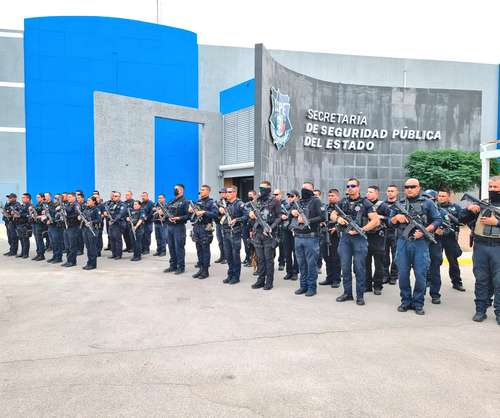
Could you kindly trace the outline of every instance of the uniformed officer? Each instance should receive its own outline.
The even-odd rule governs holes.
[[[295,250],[299,266],[300,278],[300,287],[295,292],[296,296],[304,294],[308,297],[314,296],[317,291],[318,261],[320,249],[320,223],[322,222],[321,207],[321,201],[314,194],[314,184],[310,182],[304,182],[301,191],[301,199],[297,201],[290,213],[291,225],[295,239]]]
[[[167,228],[167,224],[164,211],[165,205],[166,203],[164,194],[159,194],[154,208],[153,209],[153,218],[154,224],[155,236],[157,247],[156,252],[152,255],[157,256],[165,256],[166,254]]]
[[[460,225],[459,221],[462,216],[462,208],[458,205],[451,202],[451,194],[449,189],[443,187],[438,192],[437,198],[438,206],[447,213],[448,221],[451,226],[451,228],[446,229],[440,228],[436,231],[436,235],[441,236],[441,243],[449,265],[449,276],[451,280],[453,289],[463,292],[465,291],[462,281],[458,258],[463,254],[458,242],[458,234],[460,229]]]
[[[31,202],[31,195],[28,193],[23,193],[22,198],[22,203],[20,206],[18,213],[14,214],[14,218],[16,226],[16,232],[19,240],[21,244],[21,254],[16,256],[22,258],[29,258],[30,238],[32,234],[32,224],[34,220],[32,213],[34,212],[34,208]]]
[[[500,176],[495,176],[490,178],[488,186],[489,194],[488,202],[491,206],[484,205],[483,207],[477,204],[469,205],[463,213],[461,221],[467,223],[472,220],[476,220],[473,231],[474,242],[473,249],[473,272],[475,279],[475,304],[476,312],[473,317],[473,321],[480,322],[484,321],[487,317],[486,313],[487,309],[492,303],[492,298],[494,298],[493,304],[496,317],[497,324],[500,325]]]
[[[284,247],[283,232],[283,222],[280,222],[276,229],[276,237],[278,241],[278,270],[282,272],[285,268],[285,264],[286,264]],[[280,209],[282,209],[281,206],[287,201],[283,199],[281,190],[276,188],[273,192],[274,198],[278,200],[280,204]]]
[[[285,257],[285,263],[286,275],[284,276],[284,280],[292,280],[294,281],[298,279],[299,268],[297,258],[295,252],[295,244],[293,232],[290,228],[290,213],[293,208],[293,203],[300,198],[299,192],[295,190],[292,190],[287,193],[287,198],[286,202],[282,204],[281,208],[282,228],[283,246]]]
[[[111,243],[110,232],[109,219],[105,214],[106,210],[104,209],[111,206],[113,202],[113,194],[117,192],[115,191],[111,191],[113,192],[110,192],[109,200],[105,201],[103,201],[103,206],[104,210],[102,212],[104,223],[106,227],[106,232],[108,239],[106,248],[104,248],[104,250],[109,251],[111,250]]]
[[[349,224],[348,219],[344,219],[336,210],[332,212],[331,220],[338,223],[338,225],[341,229],[341,237],[339,245],[339,255],[340,257],[344,291],[342,295],[337,298],[337,302],[342,302],[353,300],[352,283],[352,269],[354,264],[354,272],[356,279],[356,303],[361,306],[365,304],[364,295],[366,275],[366,259],[368,252],[368,244],[367,239],[362,236]],[[360,195],[360,184],[358,179],[354,178],[347,179],[346,189],[348,197],[342,199],[338,206],[354,222],[363,229],[365,233],[379,226],[380,221],[373,204]]]
[[[397,243],[396,262],[398,267],[401,304],[398,308],[398,312],[405,312],[413,308],[416,314],[424,316],[424,301],[426,286],[426,275],[430,264],[429,243],[420,229],[414,228],[409,229],[409,219],[394,205],[391,211],[391,221],[397,228]],[[405,183],[405,198],[398,202],[407,212],[421,222],[426,231],[432,234],[441,224],[441,219],[438,209],[431,201],[420,195],[421,188],[418,179],[409,178]],[[410,279],[410,272],[412,268],[415,276],[415,285],[412,293]]]
[[[216,236],[219,249],[219,258],[214,261],[216,263],[225,264],[227,263],[226,258],[224,252],[224,239],[222,233],[222,227],[220,224],[220,220],[222,216],[219,216],[219,218],[215,220],[216,228]],[[221,188],[219,191],[219,200],[217,200],[216,204],[219,209],[222,205],[222,201],[226,199],[226,188]]]
[[[151,239],[153,228],[153,210],[154,206],[153,202],[149,198],[148,192],[143,192],[141,196],[142,200],[141,204],[141,208],[143,209],[145,217],[145,221],[143,224],[143,235],[142,250],[142,254],[145,255],[150,253]]]
[[[392,222],[387,222],[384,263],[384,275],[383,284],[388,283],[394,286],[397,282],[398,276],[397,266],[395,262],[396,248],[397,239],[396,236],[396,229]],[[399,190],[397,186],[391,183],[386,190],[386,198],[385,203],[391,211],[394,203],[398,201]]]
[[[369,292],[373,291],[375,295],[381,295],[383,286],[384,268],[385,244],[387,225],[390,215],[391,210],[388,205],[379,199],[380,189],[374,185],[367,188],[366,197],[371,203],[379,216],[380,224],[375,228],[367,232],[368,242],[368,252],[366,262],[366,271],[365,292]],[[374,265],[374,270],[372,273],[372,260]]]
[[[103,248],[103,242],[104,220],[104,204],[99,192],[95,189],[92,195],[96,198],[96,207],[99,213],[100,219],[101,221],[99,227],[96,231],[97,235],[97,257],[101,257],[101,255]]]
[[[227,276],[223,281],[223,283],[234,285],[240,282],[241,266],[241,261],[240,254],[242,238],[242,230],[244,222],[247,220],[248,214],[246,210],[245,205],[241,200],[237,198],[237,190],[236,186],[226,187],[226,202],[222,202],[218,212],[223,216],[220,221],[222,232],[224,247],[224,253],[226,257],[228,265],[228,271]]]
[[[144,252],[142,247],[144,240],[145,224],[147,218],[142,203],[138,201],[134,201],[132,209],[127,209],[127,216],[126,220],[128,224],[131,235],[131,242],[133,250],[133,256],[130,261],[141,261],[141,256]]]
[[[59,211],[55,209],[60,206],[62,198],[60,194],[55,195],[54,202],[50,201],[47,205],[45,216],[52,249],[52,258],[46,261],[52,264],[61,263],[64,247],[63,231],[65,227],[64,222]]]
[[[202,185],[200,189],[199,198],[194,205],[189,206],[189,212],[191,215],[191,221],[193,225],[192,238],[196,245],[199,270],[191,277],[201,279],[209,278],[210,252],[210,245],[213,239],[213,221],[218,218],[218,211],[214,201],[209,197],[211,189],[209,185]]]
[[[174,186],[174,199],[167,203],[166,207],[167,211],[167,237],[169,252],[170,253],[169,266],[164,272],[173,272],[177,275],[181,274],[185,272],[185,254],[186,232],[186,223],[190,217],[188,210],[189,203],[184,196],[185,185],[179,183]]]
[[[322,273],[323,256],[326,254],[326,241],[324,238],[327,236],[323,234],[324,230],[323,225],[323,221],[320,225],[320,229],[319,233],[320,237],[320,250],[318,259],[317,263],[318,275]],[[318,198],[321,202],[321,215],[323,220],[326,212],[326,205],[322,201],[322,192],[318,189],[314,189],[314,196]]]
[[[104,214],[108,219],[108,223],[109,227],[108,231],[109,235],[109,242],[112,254],[108,258],[117,260],[122,258],[123,248],[122,238],[124,233],[127,231],[125,218],[127,214],[127,208],[124,202],[121,201],[121,193],[115,191],[112,195],[112,200],[110,204],[106,206]]]
[[[252,241],[255,249],[257,262],[257,280],[252,286],[253,289],[263,288],[265,290],[269,290],[273,288],[274,274],[274,265],[275,251],[278,244],[277,230],[278,226],[281,222],[281,202],[273,196],[271,196],[271,183],[266,180],[262,180],[259,186],[259,194],[255,206],[251,206],[249,214],[249,218],[253,220],[253,234]],[[268,230],[264,230],[263,226],[258,220],[258,213],[267,224]]]
[[[19,239],[16,230],[16,218],[13,216],[19,214],[21,204],[17,200],[17,196],[15,193],[11,193],[6,196],[8,200],[4,208],[3,215],[3,220],[6,227],[9,247],[9,251],[3,254],[5,256],[16,256],[18,251]]]
[[[321,235],[325,235],[325,248],[323,255],[326,267],[326,277],[324,281],[319,282],[320,285],[329,285],[334,288],[340,287],[341,279],[341,267],[340,258],[338,252],[338,247],[340,239],[340,235],[336,225],[330,219],[331,214],[335,209],[335,205],[340,202],[340,193],[338,189],[330,189],[328,193],[328,204],[326,207],[326,213],[322,217],[325,230]],[[326,233],[329,233],[329,244],[326,239]]]
[[[252,241],[250,236],[252,229],[252,224],[251,220],[247,218],[243,225],[242,236],[245,254],[245,258],[242,264],[246,267],[252,267],[252,259],[254,252]],[[250,203],[255,201],[257,195],[256,191],[252,190],[247,193],[247,200],[245,203],[245,208],[248,214],[250,210]]]
[[[46,233],[44,234],[45,240],[45,251],[48,252],[52,251],[52,247],[50,239],[50,235],[48,233],[48,229],[47,220],[45,217],[44,223],[46,227]],[[49,205],[48,204],[52,202],[52,194],[49,192],[45,192],[44,195],[44,206],[43,204],[44,209],[43,214],[45,214],[48,210]]]
[[[82,228],[79,228],[77,232],[77,255],[83,255],[84,251],[84,245],[83,232]],[[77,190],[75,193],[76,199],[76,203],[80,209],[80,210],[84,211],[86,204],[84,194],[81,190]]]
[[[82,221],[81,227],[83,235],[83,239],[87,250],[87,262],[83,269],[86,270],[94,270],[97,266],[98,242],[98,231],[101,227],[102,217],[98,205],[98,200],[95,196],[91,196],[87,199],[87,203],[80,215],[80,221]]]
[[[67,198],[67,203],[63,204],[61,210],[64,211],[67,222],[67,237],[69,246],[66,263],[62,264],[63,267],[71,267],[76,266],[77,260],[77,255],[79,243],[80,227],[80,221],[78,218],[78,213],[75,193],[67,193],[66,200]]]
[[[47,227],[43,219],[43,215],[45,200],[43,192],[36,195],[37,204],[34,206],[36,214],[35,215],[35,219],[33,223],[33,232],[35,240],[36,246],[36,256],[31,260],[36,261],[40,261],[45,259],[45,248],[44,237],[47,233]]]
[[[123,235],[123,239],[125,243],[125,252],[133,252],[132,245],[132,240],[130,226],[127,222],[123,224],[124,230]],[[131,209],[133,208],[134,200],[132,191],[129,191],[125,192],[125,199],[124,203],[125,205],[125,209]]]

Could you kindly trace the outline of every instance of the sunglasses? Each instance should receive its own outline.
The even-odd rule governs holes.
[[[418,187],[417,185],[405,185],[404,188],[407,189],[414,189]]]
[[[352,188],[356,188],[359,186],[352,184],[347,184],[346,187],[347,189]]]
[[[275,196],[279,196],[279,194],[277,193],[272,194]]]

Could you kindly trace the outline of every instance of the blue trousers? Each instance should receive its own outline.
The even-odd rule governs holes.
[[[216,223],[216,236],[220,253],[220,257],[221,259],[225,259],[224,246],[224,239],[222,231],[222,225],[221,225],[218,223]]]
[[[157,253],[165,253],[166,251],[167,233],[167,224],[155,223],[154,225],[155,235],[157,247]]]
[[[79,239],[81,231],[78,226],[71,226],[66,230],[68,241],[69,247],[67,257],[67,262],[72,264],[76,264],[77,260],[77,254],[79,243]]]
[[[339,244],[338,251],[341,263],[342,279],[343,282],[344,294],[351,296],[353,295],[352,284],[352,269],[354,265],[354,271],[356,282],[356,298],[363,298],[365,289],[366,271],[366,260],[368,252],[368,241],[359,235],[351,235],[344,233],[341,237]]]
[[[112,254],[112,256],[117,257],[121,257],[123,250],[122,237],[125,227],[123,224],[115,222],[109,226],[109,239],[110,247]]]
[[[56,226],[52,224],[48,226],[48,233],[49,235],[53,253],[53,259],[58,261],[62,261],[62,256],[64,248],[63,234],[64,228]]]
[[[33,224],[33,234],[35,239],[36,247],[36,254],[42,256],[44,256],[45,252],[45,247],[44,236],[47,232],[47,226],[38,222]]]
[[[430,283],[429,290],[430,296],[433,298],[440,298],[441,279],[440,268],[443,262],[442,249],[441,241],[439,239],[436,244],[432,243],[429,243],[429,251],[430,263],[428,272],[427,277]]]
[[[213,239],[213,233],[206,231],[206,225],[200,224],[193,224],[193,239],[196,245],[197,256],[200,267],[204,269],[208,269],[210,262],[211,254],[210,249],[210,245]]]
[[[147,252],[151,251],[150,250],[151,241],[151,237],[153,229],[153,224],[154,223],[150,222],[149,223],[145,223],[143,227],[142,246],[142,251]]]
[[[412,240],[398,239],[397,243],[396,258],[396,262],[399,273],[399,282],[401,301],[402,305],[408,307],[412,306],[417,309],[423,308],[424,304],[424,299],[426,287],[427,272],[430,264],[429,247],[428,241],[424,239]],[[410,278],[410,272],[412,268],[415,276],[415,285],[412,293]]]
[[[98,235],[97,230],[93,231],[97,234],[94,236],[90,230],[86,226],[82,230],[82,234],[85,246],[87,250],[87,265],[90,266],[96,267],[97,265],[98,239]]]
[[[311,236],[303,237],[299,234],[297,234],[294,239],[295,251],[299,268],[300,278],[300,287],[309,290],[316,291],[317,287],[317,276],[318,278],[317,266],[320,249],[320,238]]]
[[[167,235],[170,258],[169,260],[170,268],[177,269],[185,269],[185,254],[186,232],[186,228],[185,224],[169,224],[167,230]]]
[[[8,221],[6,224],[7,233],[8,241],[10,249],[10,253],[16,255],[18,251],[19,239],[17,235],[16,229],[16,225],[12,221]]]
[[[241,259],[240,254],[242,238],[241,237],[241,231],[235,230],[230,234],[229,229],[224,229],[223,234],[224,253],[228,264],[228,279],[240,281],[241,265]]]
[[[492,297],[494,297],[494,307],[496,318],[500,317],[500,245],[490,245],[475,241],[473,248],[473,272],[475,279],[475,298],[476,312],[485,313],[487,309],[491,304]]]

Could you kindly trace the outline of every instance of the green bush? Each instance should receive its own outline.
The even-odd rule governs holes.
[[[416,151],[409,155],[405,167],[408,177],[417,178],[420,182],[422,187],[426,189],[430,188],[437,190],[441,187],[445,186],[456,192],[464,192],[468,191],[481,184],[481,163],[479,152],[470,152],[444,149],[446,150],[428,151]],[[490,168],[490,175],[496,175],[499,171],[499,166],[498,161],[492,160]]]

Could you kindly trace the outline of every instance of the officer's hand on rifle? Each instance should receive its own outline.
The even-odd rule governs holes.
[[[254,220],[257,218],[254,211],[250,211],[249,213],[249,217]]]
[[[195,212],[194,211],[192,207],[190,205],[188,208],[188,212],[191,213]]]
[[[219,207],[219,213],[223,215],[225,214],[225,209],[223,207]]]
[[[293,209],[291,212],[291,215],[296,218],[298,218],[300,214],[297,209]]]
[[[337,218],[337,222],[341,225],[348,225],[349,222],[343,218],[339,216]],[[351,230],[349,233],[352,232]]]
[[[197,210],[199,211],[195,211],[195,215],[198,217],[200,217],[204,216],[205,212],[204,210]]]
[[[481,217],[479,220],[481,224],[485,225],[496,226],[498,223],[499,222],[495,215],[492,213],[490,217]]]
[[[475,214],[478,214],[481,210],[480,206],[475,204],[474,204],[467,206],[467,210]]]
[[[131,220],[130,216],[129,218],[128,216],[126,219],[127,222],[130,222]]]
[[[81,216],[79,214],[77,217],[78,220],[81,220]]]
[[[299,224],[303,224],[305,223],[303,218],[301,218],[303,217],[299,215],[297,219]]]
[[[414,238],[417,239],[421,239],[424,235],[422,231],[418,230],[417,229],[414,233]]]
[[[232,219],[230,223],[231,226],[234,226],[236,224],[237,220],[238,219]]]
[[[284,214],[282,214],[281,217],[282,220],[287,220],[288,218],[288,216]]]
[[[444,233],[444,229],[440,228],[439,228],[435,231],[435,235],[436,234],[440,236],[442,236]]]
[[[394,224],[399,222],[400,223],[408,223],[408,219],[404,215],[400,214],[396,214],[391,220],[392,223]]]

